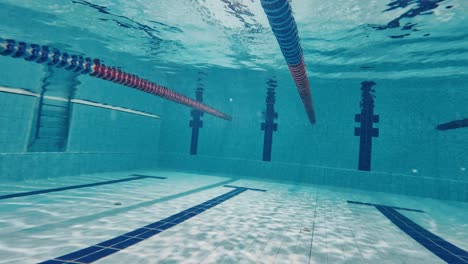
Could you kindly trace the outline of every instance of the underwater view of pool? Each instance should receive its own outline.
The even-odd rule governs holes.
[[[468,28],[468,0],[168,0],[0,0],[0,235],[0,263],[86,264],[91,263],[370,263],[468,263]]]

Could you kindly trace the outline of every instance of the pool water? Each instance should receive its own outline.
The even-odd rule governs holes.
[[[9,212],[8,217],[2,217],[0,224],[2,240],[0,244],[1,263],[33,263],[56,258],[114,238],[183,211],[234,190],[231,186],[261,189],[267,191],[247,190],[151,237],[100,259],[95,263],[446,263],[402,231],[372,206],[347,203],[354,201],[417,209],[425,212],[399,211],[404,215],[424,228],[461,248],[468,248],[465,231],[468,227],[465,216],[467,208],[465,203],[443,201],[431,199],[314,185],[308,185],[250,179],[244,179],[156,170],[141,171],[97,174],[29,181],[13,184],[2,184],[2,195],[35,191],[128,178],[132,174],[168,177],[165,179],[146,178],[125,182],[4,199],[0,206],[1,212]]]
[[[468,263],[468,21],[468,1],[462,0],[134,0],[0,0],[0,50],[0,263],[84,264],[89,263],[363,263]]]

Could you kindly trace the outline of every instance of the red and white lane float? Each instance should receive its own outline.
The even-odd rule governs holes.
[[[16,58],[22,58],[28,61],[44,64],[83,74],[87,74],[94,77],[120,84],[125,86],[143,91],[192,108],[226,120],[232,120],[231,116],[221,112],[205,104],[199,102],[163,86],[157,84],[141,78],[137,76],[120,70],[115,67],[107,66],[101,63],[99,59],[93,59],[76,55],[61,52],[57,49],[46,46],[41,46],[37,44],[28,44],[24,42],[18,42],[14,40],[0,38],[0,55]]]
[[[311,123],[315,123],[316,120],[312,100],[308,78],[305,65],[301,46],[297,28],[291,9],[290,5],[288,0],[261,0],[262,6],[266,14],[273,32],[277,40],[283,55],[289,67],[289,69],[295,83],[309,119]]]

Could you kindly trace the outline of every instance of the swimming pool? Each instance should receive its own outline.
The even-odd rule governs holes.
[[[409,263],[468,263],[468,213],[467,60],[466,0],[313,1],[299,0],[176,0],[172,1],[74,0],[4,0],[0,6],[0,110],[0,263]]]

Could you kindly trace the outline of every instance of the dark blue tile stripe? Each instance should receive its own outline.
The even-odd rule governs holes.
[[[191,218],[200,214],[205,211],[238,195],[248,190],[257,190],[255,189],[240,187],[234,187],[235,189],[229,192],[202,203],[158,221],[132,231],[122,235],[102,242],[87,248],[83,249],[58,257],[54,259],[39,263],[40,264],[49,264],[62,263],[71,264],[76,262],[81,263],[90,263],[138,243],[146,239],[156,235]],[[257,189],[260,191],[266,191],[264,190]]]
[[[79,258],[75,260],[75,262],[84,263],[91,263],[105,257],[110,255],[119,251],[118,249],[106,248],[102,248],[102,249],[96,252],[89,255],[84,256]]]
[[[425,213],[424,211],[416,209],[405,208],[401,207],[390,206],[377,204],[361,202],[356,201],[352,201],[348,200],[347,203],[363,205],[374,206],[384,206],[384,207],[396,209],[401,210],[416,212]]]
[[[62,261],[54,260],[50,260],[42,263],[45,264],[67,264],[71,262]]]
[[[136,174],[132,174],[128,176],[135,176],[147,178],[163,179],[167,179],[167,177],[156,176],[148,175]]]
[[[105,185],[131,181],[145,179],[149,178],[162,179],[166,179],[165,177],[149,176],[148,176],[141,175],[133,177],[116,180],[107,181],[87,184],[78,185],[56,188],[40,190],[12,194],[4,195],[0,196],[0,200],[21,197],[35,195],[48,193],[55,192],[65,191],[68,190],[75,189]]]
[[[233,188],[239,188],[253,191],[266,192],[266,190],[262,189],[253,188],[243,187],[231,185],[224,185],[224,187]]]
[[[468,263],[468,262],[465,258],[468,254],[466,251],[456,246],[434,234],[417,224],[397,211],[393,208],[384,206],[376,205],[375,207],[385,216],[401,230],[427,249],[440,258],[448,263]]]

